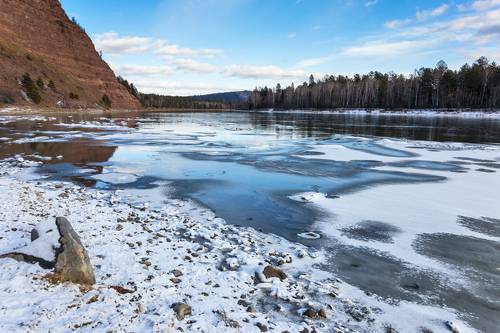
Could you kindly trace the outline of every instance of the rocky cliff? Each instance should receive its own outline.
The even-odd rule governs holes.
[[[108,96],[113,108],[141,108],[138,100],[133,96],[118,82],[112,70],[101,58],[87,34],[77,23],[69,19],[58,0],[0,0],[0,104],[38,104],[43,106],[94,107],[100,104],[109,104],[103,96]]]

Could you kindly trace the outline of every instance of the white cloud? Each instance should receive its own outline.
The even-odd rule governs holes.
[[[218,56],[223,54],[223,50],[214,48],[193,49],[185,47],[181,47],[175,44],[165,44],[156,49],[156,54],[160,55],[169,56],[198,56],[211,57]]]
[[[317,57],[319,58],[314,58],[304,59],[298,62],[297,64],[297,68],[304,68],[317,66],[328,62],[331,61],[331,57]]]
[[[473,2],[472,7],[474,9],[479,11],[493,8],[499,6],[500,6],[500,0],[477,0]]]
[[[279,67],[273,65],[263,66],[239,65],[228,65],[226,69],[225,73],[230,76],[245,78],[301,78],[308,77],[304,70],[300,69],[283,69]]]
[[[295,33],[290,33],[286,36],[290,39],[292,39],[296,37],[298,35]]]
[[[177,59],[173,61],[173,64],[175,64],[177,69],[180,70],[189,72],[202,73],[213,73],[218,71],[217,67],[211,64],[207,63],[198,62],[192,59]]]
[[[412,22],[412,20],[410,19],[406,19],[402,20],[392,20],[385,23],[385,27],[392,29],[396,29],[408,24]]]
[[[345,55],[352,56],[357,56],[361,57],[366,56],[392,56],[399,55],[407,53],[412,52],[419,49],[430,46],[433,42],[424,40],[418,40],[388,41],[381,40],[379,41],[372,41],[356,46],[346,48],[341,52]]]
[[[223,50],[215,48],[210,48],[194,49],[173,44],[163,40],[155,39],[146,37],[128,36],[121,37],[116,32],[108,32],[101,34],[97,34],[94,39],[94,42],[96,49],[110,54],[136,54],[152,52],[164,56],[188,56],[193,57],[197,56],[206,57],[211,57],[218,56],[223,54]]]
[[[437,20],[427,23],[422,23],[425,19],[442,15],[450,8],[441,6],[425,12],[420,12],[417,16],[420,20],[414,19],[398,20],[387,22],[386,26],[390,28],[399,28],[393,32],[386,32],[376,35],[357,44],[346,46],[342,51],[343,55],[360,57],[387,56],[396,56],[406,54],[442,52],[446,50],[462,53],[461,49],[489,49],[496,48],[500,39],[500,9],[490,9],[491,2],[479,4],[476,0],[475,7],[479,9],[488,6],[489,10],[474,10],[471,3],[458,14],[450,18]]]
[[[370,0],[366,2],[365,1],[365,6],[368,7],[376,5],[378,2],[378,0]]]
[[[419,21],[423,21],[430,18],[440,16],[444,14],[449,10],[450,6],[448,4],[444,4],[433,9],[420,11],[420,10],[416,12],[415,16],[415,20]],[[399,19],[387,21],[384,26],[391,29],[396,29],[410,24],[414,22],[414,19],[410,18],[404,19]]]
[[[167,66],[153,66],[131,65],[125,65],[116,68],[116,72],[121,75],[136,76],[142,76],[163,75],[169,75],[173,74],[173,69]]]
[[[150,38],[129,36],[123,37],[119,37],[118,33],[112,32],[106,32],[108,33],[99,34],[95,35],[94,42],[97,50],[102,51],[108,53],[116,54],[127,53],[131,54],[134,53],[142,53],[146,52],[151,49],[153,45],[153,40]]]
[[[444,4],[431,10],[417,11],[416,15],[416,19],[420,21],[433,17],[441,16],[447,12],[449,8],[449,4]]]

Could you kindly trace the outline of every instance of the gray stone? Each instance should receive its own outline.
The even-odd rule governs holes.
[[[41,256],[23,253],[23,249],[19,249],[18,252],[8,253],[0,256],[0,258],[11,258],[20,261],[32,263],[38,263],[42,268],[49,269],[54,269],[54,274],[51,278],[52,282],[69,282],[86,285],[90,285],[95,284],[95,278],[88,254],[83,246],[79,237],[72,227],[69,221],[63,217],[57,217],[55,223],[59,236],[58,240],[59,244],[58,248],[53,248],[55,260],[49,261]],[[36,228],[31,231],[31,238],[32,242],[39,240],[42,236],[39,229]]]
[[[37,228],[33,228],[31,232],[31,240],[32,242],[39,238],[40,236],[38,231]]]
[[[192,310],[191,306],[190,306],[185,303],[174,303],[171,307],[176,314],[177,319],[179,320],[183,320],[186,316],[190,316],[192,314]]]
[[[266,325],[259,322],[259,323],[256,324],[256,325],[260,330],[262,332],[266,332],[268,331],[268,327]]]
[[[71,282],[81,284],[95,284],[95,276],[87,252],[83,246],[79,237],[72,227],[69,221],[63,217],[58,217],[55,221],[61,236],[60,240],[61,246],[57,251],[57,255],[55,269],[56,278],[62,282]]]

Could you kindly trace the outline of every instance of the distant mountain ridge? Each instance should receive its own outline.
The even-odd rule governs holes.
[[[199,95],[191,96],[192,99],[203,101],[211,101],[231,103],[235,103],[246,102],[250,97],[252,93],[251,91],[246,90],[242,91],[227,92]]]
[[[84,29],[75,21],[69,19],[58,0],[0,0],[0,104],[13,104],[28,105],[36,103],[42,106],[95,107],[99,104],[116,108],[141,108],[138,99],[130,94],[117,80],[115,75],[106,62],[102,60]]]

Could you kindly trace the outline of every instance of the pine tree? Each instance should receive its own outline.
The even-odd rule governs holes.
[[[31,78],[29,74],[30,73],[25,73],[22,78],[21,81],[22,86],[27,95],[30,100],[36,104],[40,103],[42,99],[34,82]]]
[[[41,77],[39,77],[36,82],[36,86],[37,84],[38,88],[43,89],[44,87],[45,86],[43,81]]]
[[[104,94],[99,102],[99,105],[106,109],[110,109],[112,104],[112,103],[109,97],[105,94]]]
[[[52,81],[54,80],[50,80],[48,86],[52,91],[56,92],[57,90],[54,82]]]

